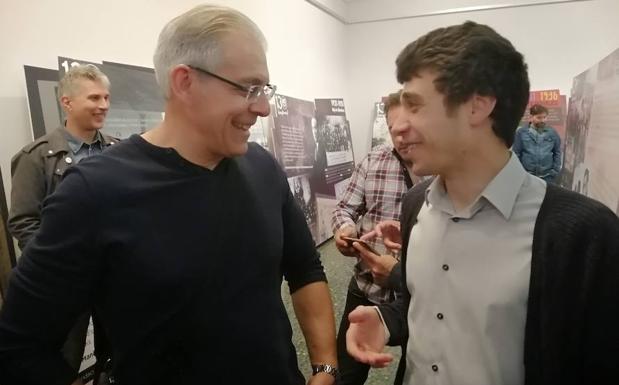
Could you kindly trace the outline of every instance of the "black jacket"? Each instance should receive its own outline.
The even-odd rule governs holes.
[[[531,271],[525,334],[524,360],[526,385],[615,384],[619,383],[619,221],[616,215],[604,205],[584,196],[549,184],[535,224],[532,252]],[[406,352],[408,336],[407,316],[410,297],[406,283],[406,264],[408,241],[419,211],[425,200],[425,191],[431,181],[427,181],[412,188],[404,198],[401,219],[403,244],[401,294],[396,302],[379,306],[390,333],[389,345],[402,345]],[[395,384],[402,384],[406,362],[404,354],[398,368]]]
[[[19,246],[22,250],[28,241],[40,226],[42,204],[45,198],[54,192],[66,170],[73,165],[72,159],[66,162],[71,151],[66,138],[66,131],[62,126],[40,138],[22,148],[13,158],[11,164],[12,185],[11,196],[11,206],[7,226],[10,233],[18,240]],[[104,148],[118,142],[118,140],[102,133]]]

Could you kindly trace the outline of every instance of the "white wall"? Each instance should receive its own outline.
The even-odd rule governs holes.
[[[97,62],[104,60],[152,67],[152,56],[159,31],[168,20],[201,2],[189,0],[161,1],[142,0],[95,2],[75,0],[54,1],[48,0],[27,1],[19,0],[0,0],[0,144],[0,162],[7,196],[10,190],[10,158],[23,146],[32,140],[27,104],[23,64],[57,69],[57,55]],[[345,26],[302,0],[220,0],[215,2],[236,8],[245,13],[261,27],[269,43],[268,57],[272,82],[278,85],[278,93],[311,100],[318,97],[342,97],[346,99]]]
[[[230,0],[218,2],[237,8],[252,17],[263,30],[269,42],[268,56],[272,79],[281,94],[307,99],[323,97],[344,97],[353,135],[353,144],[357,161],[364,157],[369,145],[372,105],[379,97],[398,88],[395,78],[394,58],[406,44],[434,28],[470,20],[488,24],[512,41],[517,48],[524,53],[529,64],[533,89],[560,88],[563,93],[569,94],[572,78],[592,65],[619,46],[619,0],[606,0],[435,16],[345,26],[303,0]],[[105,60],[152,67],[152,55],[158,33],[168,19],[200,2],[189,0],[161,1],[133,0],[129,1],[111,0],[105,3],[96,3],[68,0],[59,3],[48,0],[29,1],[15,0],[1,0],[0,5],[0,154],[0,159],[7,195],[10,190],[10,157],[31,139],[23,69],[24,64],[52,68],[57,66],[57,55],[93,61]],[[442,0],[441,7],[447,7],[446,0]]]
[[[598,0],[594,1],[465,13],[350,25],[347,29],[347,54],[350,65],[347,72],[350,96],[347,101],[347,112],[353,128],[353,143],[357,160],[367,152],[369,146],[373,104],[381,97],[399,88],[395,78],[395,58],[405,45],[433,29],[470,20],[489,25],[511,41],[518,50],[523,53],[528,63],[532,89],[548,89],[557,88],[569,96],[573,77],[582,72],[619,47],[619,0]]]

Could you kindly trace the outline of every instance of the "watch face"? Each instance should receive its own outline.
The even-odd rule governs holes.
[[[338,372],[337,368],[331,365],[327,364],[322,364],[318,365],[312,365],[312,371],[314,376],[318,373],[323,372],[331,375],[335,377],[337,377]]]

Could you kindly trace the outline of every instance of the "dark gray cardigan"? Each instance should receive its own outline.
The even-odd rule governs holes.
[[[600,202],[550,184],[548,188],[535,223],[524,349],[525,385],[608,384],[619,384],[619,221],[616,215]],[[379,306],[391,335],[389,345],[402,345],[405,353],[408,339],[407,311],[411,299],[406,284],[406,254],[411,230],[417,220],[417,215],[425,200],[425,191],[431,181],[426,181],[412,188],[404,198],[401,218],[403,245],[402,249],[401,292],[396,302]],[[402,384],[406,362],[404,354],[398,368],[395,384]]]

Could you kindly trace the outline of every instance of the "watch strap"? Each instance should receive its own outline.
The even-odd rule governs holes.
[[[337,379],[339,373],[338,369],[334,366],[329,364],[314,364],[316,365],[312,365],[312,375],[316,375],[318,373],[323,372],[331,375],[335,378]]]

